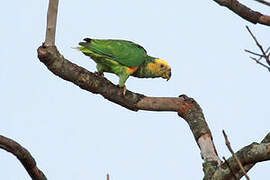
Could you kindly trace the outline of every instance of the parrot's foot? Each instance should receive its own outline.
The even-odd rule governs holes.
[[[95,72],[94,73],[94,74],[100,76],[104,77],[104,73],[102,72],[97,71]]]
[[[122,94],[123,95],[124,95],[125,97],[126,93],[127,90],[125,85],[122,87],[121,88],[118,84],[117,86],[122,89],[123,89]]]
[[[126,93],[126,89],[127,91],[126,86],[124,86],[123,89],[123,94],[125,97]]]

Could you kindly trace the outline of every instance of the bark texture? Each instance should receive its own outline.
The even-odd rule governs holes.
[[[202,157],[205,162],[211,161],[215,161],[215,164],[220,164],[220,160],[216,151],[211,133],[204,116],[201,108],[195,100],[184,95],[180,95],[179,97],[150,97],[127,90],[126,95],[122,95],[122,89],[112,83],[105,78],[89,71],[73,63],[66,59],[60,54],[55,46],[42,46],[38,48],[38,57],[42,63],[44,63],[51,72],[63,79],[71,82],[77,85],[83,89],[93,93],[102,95],[103,97],[128,109],[135,111],[141,110],[156,111],[172,111],[177,112],[179,116],[186,120],[189,125],[191,130],[198,145],[202,152]],[[207,141],[207,144],[203,143]],[[199,139],[204,139],[200,141]]]
[[[1,148],[11,153],[18,158],[21,163],[24,167],[30,176],[33,180],[47,180],[47,179],[43,173],[37,166],[35,160],[29,152],[29,151],[13,140],[0,135],[0,148]]]
[[[102,95],[103,97],[128,109],[135,111],[141,110],[154,111],[172,111],[177,112],[179,116],[183,118],[188,124],[201,151],[202,159],[204,160],[203,165],[203,169],[205,173],[204,179],[229,179],[235,176],[239,179],[244,175],[241,171],[234,158],[232,157],[228,158],[226,163],[221,161],[217,153],[210,130],[204,116],[201,108],[195,100],[184,95],[180,95],[179,97],[148,97],[144,95],[132,92],[128,90],[125,96],[122,93],[122,89],[112,83],[105,78],[89,71],[73,63],[66,59],[60,54],[55,46],[48,47],[42,46],[38,48],[38,56],[41,62],[45,64],[50,71],[61,78],[71,82],[77,85],[83,89],[93,93]],[[269,160],[269,134],[261,144],[252,144],[242,149],[236,153],[237,157],[239,158],[245,169],[247,172],[256,163],[262,161]]]
[[[270,133],[268,133],[266,137],[263,139],[261,143],[257,143],[255,142],[241,149],[237,152],[235,154],[239,159],[240,160],[242,165],[243,165],[246,172],[250,170],[256,163],[268,160],[270,160]],[[235,180],[234,176],[236,176],[238,180],[239,179],[244,175],[240,169],[236,161],[233,157],[231,157],[227,159],[227,163],[222,163],[217,169],[213,175],[212,180],[218,180],[222,179],[227,180]],[[230,167],[227,166],[229,165]]]
[[[54,46],[55,44],[56,26],[57,20],[57,16],[59,0],[50,0],[49,3],[48,11],[47,16],[47,24],[46,33],[45,42],[46,46]]]
[[[244,19],[252,23],[257,24],[257,23],[270,26],[270,16],[262,14],[263,13],[258,12],[253,10],[236,0],[213,0],[217,3],[222,6],[226,7]]]
[[[145,96],[137,93],[133,93],[127,90],[126,95],[122,95],[122,89],[116,86],[109,81],[105,78],[94,73],[90,72],[84,68],[77,65],[71,62],[66,59],[60,54],[55,46],[51,46],[47,47],[42,45],[38,50],[38,56],[41,62],[43,62],[51,72],[65,80],[69,81],[77,85],[83,89],[89,91],[93,93],[102,95],[105,98],[130,110],[137,111],[138,109],[136,106],[137,102]]]
[[[105,78],[89,71],[73,63],[66,59],[60,54],[55,46],[48,47],[42,46],[38,48],[38,56],[41,62],[43,62],[51,72],[63,79],[69,81],[90,92],[101,95],[105,98],[126,108],[135,111],[141,110],[154,111],[172,111],[177,112],[179,116],[183,118],[188,124],[201,151],[202,159],[204,160],[203,165],[203,169],[205,173],[204,179],[229,179],[235,177],[240,178],[244,175],[241,171],[234,158],[230,157],[227,161],[227,163],[221,161],[217,153],[210,130],[204,116],[201,108],[195,100],[184,95],[180,95],[179,97],[148,97],[144,95],[132,92],[128,90],[125,96],[122,93],[122,89],[112,83]],[[236,153],[247,172],[255,163],[266,160],[269,160],[269,152],[270,147],[268,143],[270,138],[267,136],[262,144],[252,144],[240,150]]]

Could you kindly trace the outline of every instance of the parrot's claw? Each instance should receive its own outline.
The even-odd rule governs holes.
[[[94,74],[100,76],[104,77],[104,73],[103,72],[99,72],[98,71],[94,72]]]
[[[124,86],[123,89],[123,94],[125,97],[126,93],[126,89],[127,91],[126,86]]]
[[[126,91],[127,91],[125,84],[123,87],[120,87],[118,84],[117,86],[122,90],[123,90],[121,94],[119,94],[125,96],[126,95]]]

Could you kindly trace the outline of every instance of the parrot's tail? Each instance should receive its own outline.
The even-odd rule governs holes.
[[[91,47],[91,43],[92,39],[88,38],[86,38],[82,39],[86,42],[79,42],[79,44],[80,46],[85,48],[88,49],[93,49]],[[81,50],[81,49],[80,48],[80,50]]]
[[[83,47],[86,47],[87,45],[87,43],[85,42],[79,42],[79,45]]]
[[[90,38],[84,38],[83,40],[87,42],[88,43],[89,43],[93,40]]]
[[[80,52],[81,48],[79,47],[70,47],[73,49],[79,50]]]

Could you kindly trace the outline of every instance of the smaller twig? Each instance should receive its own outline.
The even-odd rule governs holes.
[[[110,176],[109,173],[107,173],[106,178],[106,180],[110,180]]]
[[[232,174],[235,179],[236,180],[237,180],[237,178],[229,164],[227,160],[226,160],[224,156],[222,157],[226,164],[230,170]]]
[[[256,1],[266,5],[270,6],[270,2],[263,0],[254,0]]]
[[[267,58],[269,60],[270,52],[268,53],[269,50],[270,50],[270,47],[267,48],[266,53],[267,54]],[[268,53],[268,54],[267,53]]]
[[[238,158],[235,154],[232,148],[228,139],[227,135],[224,130],[222,130],[225,140],[226,145],[234,158],[242,171],[244,174],[247,180],[251,180],[250,179],[245,170],[242,164]]]
[[[257,63],[268,69],[270,72],[270,67],[266,65],[261,62],[260,61],[262,57],[265,57],[263,55],[253,52],[249,50],[244,49],[244,51],[254,55],[259,56],[259,59],[253,58],[255,57],[249,57]],[[270,47],[266,50],[269,51]],[[270,53],[267,55],[269,58]]]
[[[244,49],[244,51],[249,53],[260,57],[258,60],[260,60],[263,56],[263,55],[256,53],[246,49]]]
[[[257,63],[268,69],[270,72],[270,67],[264,64],[257,59],[253,57],[249,57]]]
[[[49,0],[49,5],[47,15],[47,22],[46,33],[44,45],[47,46],[55,46],[55,36],[56,32],[57,16],[59,0]]]
[[[254,40],[257,46],[258,46],[262,53],[262,55],[257,53],[251,52],[253,51],[245,50],[245,51],[254,55],[259,56],[259,59],[256,59],[252,57],[250,58],[252,59],[258,63],[259,64],[265,67],[270,71],[270,58],[269,60],[270,52],[267,56],[267,54],[270,49],[270,46],[265,52],[262,46],[258,41],[255,36],[251,31],[247,25],[246,27],[247,29],[250,34]],[[259,62],[262,59],[260,58],[264,58],[266,62],[269,66],[268,66],[264,64]]]
[[[270,49],[270,48],[269,46],[265,52],[267,54]],[[270,53],[270,52],[269,51],[269,53]],[[268,56],[269,56],[269,55],[268,54]]]
[[[267,59],[266,53],[265,52],[262,46],[257,40],[253,33],[251,31],[247,25],[246,27],[247,29],[250,34],[256,43],[257,47],[258,46],[262,53],[265,58]]]

